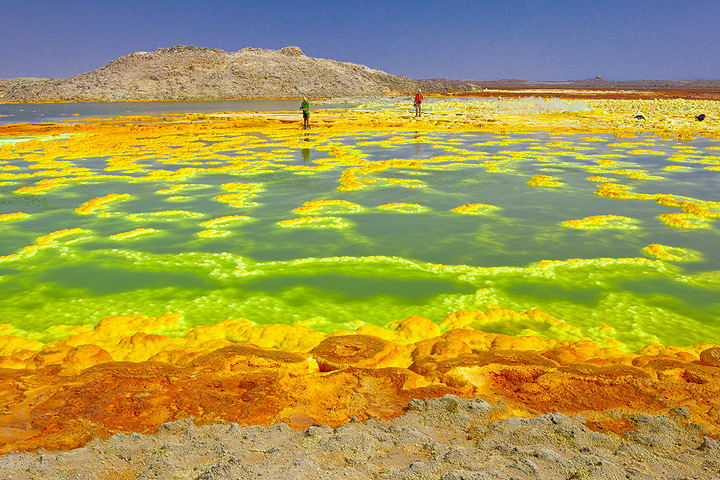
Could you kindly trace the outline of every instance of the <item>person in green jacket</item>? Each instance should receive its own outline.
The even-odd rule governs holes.
[[[306,97],[303,97],[303,101],[302,101],[300,109],[302,110],[303,118],[303,129],[308,129],[310,128],[309,123],[309,119],[310,111],[309,113],[310,104]]]

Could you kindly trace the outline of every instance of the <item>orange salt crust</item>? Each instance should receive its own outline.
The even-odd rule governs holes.
[[[39,449],[72,449],[86,444],[93,438],[107,438],[117,432],[151,433],[166,422],[194,416],[196,423],[235,422],[241,425],[267,425],[283,422],[298,430],[317,424],[339,425],[354,417],[387,419],[404,414],[412,398],[435,398],[449,393],[464,397],[480,397],[492,402],[504,402],[496,418],[556,412],[584,415],[588,427],[598,431],[624,433],[629,425],[618,420],[618,412],[664,414],[678,405],[690,408],[693,421],[705,426],[712,437],[719,436],[720,347],[708,344],[685,348],[650,345],[633,354],[587,341],[562,341],[479,332],[469,327],[451,328],[441,335],[439,326],[421,317],[411,316],[387,329],[369,326],[325,336],[301,326],[253,326],[245,320],[229,320],[219,325],[191,328],[183,339],[139,332],[126,336],[118,333],[135,324],[160,325],[164,318],[177,321],[177,315],[155,319],[141,316],[109,317],[93,328],[71,327],[75,334],[45,345],[9,335],[0,338],[0,440],[0,453]],[[519,313],[496,308],[485,311],[457,311],[442,323],[446,326],[499,318],[553,318],[535,310]],[[222,331],[248,341],[235,343],[215,335]],[[271,337],[281,348],[265,347]]]

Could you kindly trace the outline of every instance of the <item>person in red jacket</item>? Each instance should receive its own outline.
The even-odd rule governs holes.
[[[416,113],[416,117],[420,117],[421,115],[421,104],[424,97],[422,94],[420,89],[419,88],[417,92],[415,95],[414,100],[414,104]]]

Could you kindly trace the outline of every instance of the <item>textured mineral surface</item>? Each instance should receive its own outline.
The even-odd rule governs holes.
[[[194,113],[0,125],[1,321],[0,332],[0,474],[8,478],[386,478],[391,479],[660,478],[714,478],[720,476],[720,362],[715,225],[720,215],[716,192],[720,107],[712,100],[652,99],[584,99],[582,107],[551,100],[462,100],[447,98],[431,102],[418,120],[397,98],[328,110],[312,117],[312,138],[300,136],[298,113]],[[475,229],[467,245],[481,254],[488,249],[512,265],[485,265],[449,241],[455,225]],[[387,240],[374,226],[411,225],[413,234]],[[527,210],[553,222],[522,230]],[[528,200],[520,209],[504,191],[509,183]],[[471,195],[444,189],[472,178]],[[304,180],[311,188],[302,198],[286,192]],[[434,244],[423,244],[435,222],[443,224]],[[503,233],[528,230],[508,248]],[[567,252],[580,245],[586,257],[574,258]],[[337,295],[338,278],[352,286]],[[455,259],[441,264],[432,255]],[[546,243],[556,249],[536,253]]]
[[[587,420],[581,416],[550,413],[531,418],[513,417],[497,420],[497,415],[508,407],[500,403],[489,403],[485,400],[446,395],[430,400],[411,399],[404,415],[385,421],[374,417],[362,422],[354,418],[340,426],[314,425],[302,430],[292,430],[284,422],[265,427],[253,426],[242,427],[235,423],[196,424],[192,418],[165,423],[152,434],[120,433],[67,453],[13,453],[0,457],[0,469],[8,479],[207,479],[301,478],[323,480],[338,478],[353,480],[375,479],[506,480],[562,478],[607,479],[711,479],[720,475],[720,449],[701,426],[690,421],[688,408],[678,407],[663,415],[611,413],[616,421],[628,425],[624,433],[600,433],[587,427]]]

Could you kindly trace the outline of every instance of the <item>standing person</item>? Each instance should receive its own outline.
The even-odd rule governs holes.
[[[306,97],[303,97],[303,101],[302,101],[300,109],[302,110],[303,118],[303,129],[309,129],[309,117],[310,113],[309,112],[310,104]]]
[[[422,94],[420,89],[418,89],[416,95],[415,93],[414,101],[414,105],[416,113],[416,117],[420,117],[421,115],[421,104],[424,97]]]

